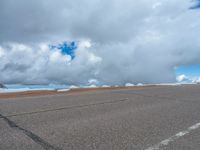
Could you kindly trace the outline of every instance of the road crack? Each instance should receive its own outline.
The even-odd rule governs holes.
[[[18,125],[13,121],[6,117],[1,114],[0,113],[0,118],[1,118],[12,128],[21,132],[30,138],[36,143],[40,145],[40,146],[46,150],[61,150],[61,149],[54,146],[49,143],[37,135],[30,131],[23,128]]]
[[[57,111],[71,109],[81,108],[93,106],[108,104],[112,104],[126,101],[130,100],[128,98],[124,98],[124,99],[110,101],[104,102],[94,103],[82,105],[78,105],[70,106],[63,107],[52,109],[48,109],[40,110],[29,112],[25,112],[14,114],[7,115],[4,117],[14,117],[19,116],[30,115],[34,114],[43,113]],[[2,118],[1,115],[0,118]]]

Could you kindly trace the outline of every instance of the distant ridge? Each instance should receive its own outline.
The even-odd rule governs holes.
[[[6,86],[4,86],[4,85],[0,83],[0,88],[6,88]]]

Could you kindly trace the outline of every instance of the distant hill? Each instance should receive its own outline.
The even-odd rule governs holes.
[[[4,86],[4,85],[0,83],[0,88],[6,88],[6,86]]]

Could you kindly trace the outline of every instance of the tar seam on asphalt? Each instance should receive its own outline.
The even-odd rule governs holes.
[[[169,100],[176,100],[178,99],[174,99],[169,97],[165,97],[161,96],[163,97],[154,95],[153,96],[149,95],[146,95],[138,93],[133,92],[133,93],[128,92],[124,93],[120,92],[122,94],[126,94],[140,96],[150,98],[157,98]]]
[[[119,92],[122,94],[126,94],[140,96],[150,98],[157,98],[161,99],[170,100],[180,101],[181,99],[182,104],[183,102],[187,103],[195,102],[198,100],[191,100],[188,102],[188,99],[184,99],[182,98],[180,99],[174,98],[162,96],[160,96],[152,95],[154,96],[148,95],[137,93],[133,92],[135,93],[126,92],[126,93]]]
[[[85,105],[81,105],[73,106],[64,107],[53,109],[40,110],[31,112],[27,112],[15,114],[7,115],[3,117],[12,117],[21,116],[34,114],[41,113],[56,111],[70,109],[77,108],[81,108],[86,107],[99,105],[110,104],[121,102],[130,100],[127,98],[124,99],[111,101],[98,103],[94,103]],[[4,118],[2,117],[0,116],[0,118]]]
[[[32,132],[23,128],[19,126],[14,122],[9,119],[1,114],[0,113],[0,118],[2,118],[10,127],[15,129],[21,132],[30,138],[36,143],[40,145],[40,146],[46,150],[61,150],[61,149],[54,146],[49,143],[41,138],[41,137],[38,136]]]

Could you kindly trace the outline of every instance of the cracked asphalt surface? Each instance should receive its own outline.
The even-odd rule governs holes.
[[[80,93],[53,95],[30,97],[0,99],[0,150],[51,150],[145,150],[154,146],[162,141],[171,137],[193,125],[200,123],[200,85],[183,85],[181,86],[165,86],[145,87],[138,90],[130,89],[125,89]],[[158,149],[169,150],[200,150],[200,128],[197,128],[186,135],[179,137],[165,145],[161,145]]]

